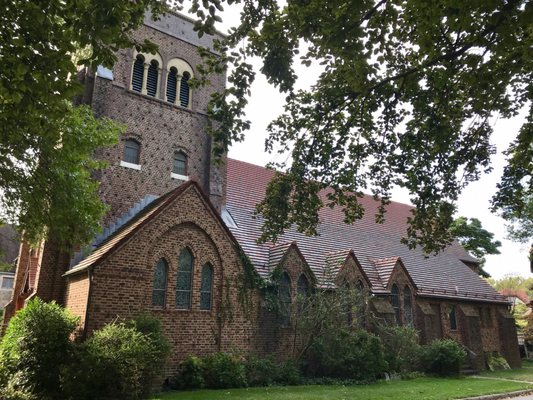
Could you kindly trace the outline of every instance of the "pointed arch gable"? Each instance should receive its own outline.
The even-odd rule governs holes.
[[[316,286],[318,281],[314,273],[309,266],[307,261],[298,246],[295,240],[289,244],[280,260],[274,268],[274,269],[281,268],[283,269],[283,266],[292,252],[294,254],[302,261],[302,271],[308,280],[311,286]],[[294,277],[292,278],[298,279],[298,277]]]
[[[366,273],[361,264],[357,258],[353,250],[350,250],[345,261],[345,265],[349,258],[354,259],[355,263],[355,264],[368,287],[369,288],[371,289],[372,287],[371,283]]]
[[[389,291],[390,290],[394,281],[394,277],[398,271],[406,277],[410,284],[413,290],[413,295],[415,295],[418,290],[418,288],[402,261],[400,257],[398,257],[396,262],[392,270],[387,283],[386,282],[386,287]]]

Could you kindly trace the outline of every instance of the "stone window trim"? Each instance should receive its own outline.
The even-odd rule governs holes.
[[[130,90],[141,94],[147,96],[156,98],[160,98],[160,92],[161,80],[163,61],[161,57],[158,53],[152,54],[139,52],[134,49],[132,60],[131,74],[129,86]],[[152,96],[148,94],[148,75],[150,66],[155,66],[157,70],[157,75],[155,91]],[[140,87],[134,84],[136,61],[141,60],[143,61],[143,74]]]

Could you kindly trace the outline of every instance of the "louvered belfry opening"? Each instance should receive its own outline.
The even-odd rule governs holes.
[[[144,57],[139,54],[136,58],[133,68],[132,79],[132,90],[134,91],[141,92],[142,90],[144,74]]]
[[[184,72],[181,80],[180,89],[180,105],[183,107],[189,107],[189,102],[190,92],[188,82],[189,78],[190,80],[190,75],[188,72]]]
[[[147,94],[150,96],[155,97],[157,92],[158,76],[158,63],[156,60],[152,60],[148,69],[147,80]]]
[[[177,89],[177,70],[175,67],[171,67],[167,77],[167,89],[166,93],[167,101],[173,103],[173,105],[176,101]]]

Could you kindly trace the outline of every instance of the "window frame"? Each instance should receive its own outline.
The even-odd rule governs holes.
[[[278,285],[278,300],[280,304],[279,315],[279,322],[282,327],[286,327],[290,326],[291,315],[292,295],[292,282],[290,277],[287,272],[283,272],[280,278]],[[282,290],[286,288],[286,292],[284,294]]]
[[[450,330],[453,331],[457,331],[458,329],[458,324],[456,307],[455,305],[451,305],[449,310],[448,313],[448,318],[450,326]],[[453,319],[452,317],[453,315]]]
[[[13,276],[2,276],[2,278],[0,288],[2,290],[13,290],[15,281],[15,277]],[[10,281],[11,282],[11,286],[10,287],[6,287],[4,286],[6,281]]]
[[[408,285],[405,285],[402,296],[403,304],[403,312],[404,324],[410,327],[414,326],[413,300],[412,293],[412,292]],[[409,300],[409,309],[407,306],[406,298],[407,299]]]
[[[174,153],[173,159],[172,172],[173,176],[184,177],[188,177],[188,157],[186,153],[184,151],[180,150],[176,150]],[[179,155],[183,156],[183,160],[179,160],[184,163],[184,169],[183,174],[177,171],[176,168],[176,160]]]
[[[187,246],[180,251],[178,262],[178,268],[176,276],[175,303],[175,305],[178,310],[189,311],[192,309],[192,300],[193,284],[194,268],[195,258],[191,250]],[[190,256],[190,271],[184,271],[182,261],[182,256],[187,252]],[[180,275],[184,274],[188,274],[188,289],[183,289],[179,287],[180,283]],[[180,293],[188,293],[188,302],[186,306],[179,304],[178,299],[179,301],[178,294]]]
[[[187,82],[191,79],[193,79],[195,75],[192,68],[189,63],[184,60],[180,58],[173,58],[167,62],[166,68],[165,68],[167,76],[167,82],[165,88],[165,101],[177,106],[182,107],[189,109],[192,109],[192,102],[193,92],[188,84],[188,104],[184,106],[181,102],[181,90],[182,78],[186,72],[189,76]],[[175,95],[174,102],[169,100],[168,91],[168,75],[172,68],[176,68],[177,73],[176,76],[176,91]]]
[[[213,295],[212,297],[214,282],[214,269],[211,263],[208,262],[203,265],[201,273],[200,292],[200,310],[208,312],[212,311],[213,307]],[[205,290],[204,285],[204,272],[209,270],[210,276],[209,290]],[[209,294],[209,308],[204,308],[202,304],[202,298],[204,294]]]
[[[402,325],[402,320],[401,299],[401,294],[399,288],[396,284],[397,283],[393,283],[391,287],[391,305],[394,311],[395,315],[395,320],[398,325]],[[395,303],[396,301],[397,305],[395,307]]]
[[[169,265],[165,258],[160,258],[156,263],[154,269],[153,279],[152,292],[152,307],[165,308],[167,303],[166,298],[167,291],[168,285],[168,279]],[[157,269],[161,264],[164,269],[164,281],[163,288],[156,288],[156,277]],[[156,292],[163,292],[163,304],[155,304],[154,300]]]
[[[122,155],[121,166],[128,167],[134,169],[140,169],[141,147],[141,143],[137,140],[133,138],[127,138],[122,142],[124,142]],[[132,143],[136,144],[136,153],[137,151],[135,162],[132,162],[133,159],[127,159],[127,149],[130,148],[130,149],[134,148],[128,145]]]

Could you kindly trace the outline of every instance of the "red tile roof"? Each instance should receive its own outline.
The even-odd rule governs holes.
[[[460,298],[473,300],[506,302],[505,298],[499,294],[461,261],[476,261],[456,242],[445,251],[436,256],[427,256],[420,249],[411,250],[399,241],[406,233],[407,217],[411,215],[412,206],[394,202],[387,207],[386,221],[382,224],[375,223],[374,218],[379,203],[370,196],[364,196],[360,201],[366,210],[364,218],[351,225],[345,224],[342,209],[338,207],[322,209],[319,214],[321,223],[316,237],[308,237],[291,228],[279,238],[279,243],[288,243],[295,242],[311,269],[319,280],[323,279],[327,262],[334,253],[352,251],[364,270],[376,293],[383,292],[387,282],[382,282],[392,271],[391,267],[392,261],[401,257],[402,262],[421,295],[427,296]],[[256,241],[261,233],[262,218],[254,216],[255,205],[263,199],[267,185],[274,175],[274,171],[255,165],[236,160],[228,159],[227,209],[238,226],[229,228],[262,277],[267,276],[271,270],[271,250],[273,243],[258,245]],[[379,268],[375,266],[371,260],[378,260]]]

